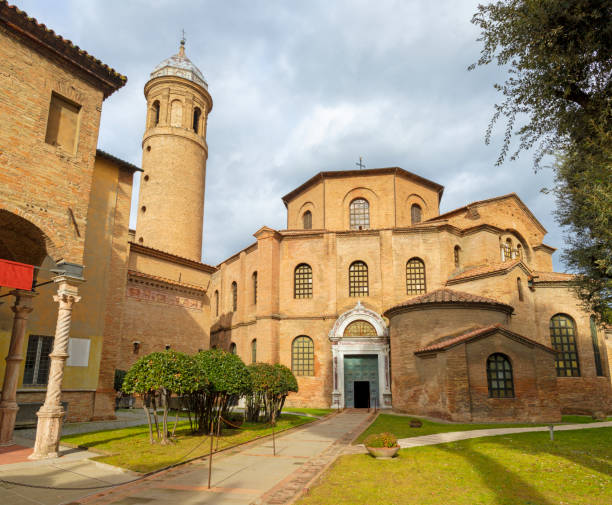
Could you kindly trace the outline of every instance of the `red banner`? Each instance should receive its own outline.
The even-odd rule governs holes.
[[[27,290],[32,290],[34,266],[25,264],[2,259],[0,259],[0,286],[18,289]]]

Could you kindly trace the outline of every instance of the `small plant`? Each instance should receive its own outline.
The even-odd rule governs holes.
[[[364,444],[366,447],[377,448],[394,448],[399,446],[396,438],[393,434],[385,432],[385,433],[374,434],[370,435],[364,440]]]

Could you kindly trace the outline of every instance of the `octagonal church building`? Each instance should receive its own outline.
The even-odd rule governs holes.
[[[155,66],[145,87],[143,105],[147,110],[140,168],[96,147],[102,100],[123,86],[127,79],[23,12],[0,0],[0,69],[13,76],[0,88],[0,147],[3,163],[0,199],[0,359],[0,377],[4,377],[0,405],[0,438],[10,440],[14,424],[37,422],[35,412],[53,407],[53,415],[72,421],[113,418],[116,406],[115,371],[126,370],[143,355],[168,349],[191,353],[214,346],[239,355],[244,362],[282,363],[294,370],[300,391],[288,397],[288,405],[347,408],[375,407],[457,421],[558,421],[564,412],[602,416],[612,411],[609,362],[603,332],[573,294],[573,275],[552,272],[553,247],[544,242],[546,230],[515,193],[477,201],[441,215],[442,185],[400,167],[319,172],[285,196],[286,228],[278,230],[263,226],[255,232],[253,243],[215,266],[202,263],[204,206],[208,151],[206,133],[214,101],[203,74],[187,56],[183,40],[177,53]],[[142,172],[135,230],[128,229],[133,173]],[[72,326],[55,324],[67,309],[57,305],[69,294]],[[59,379],[48,372],[52,360],[66,362]],[[30,276],[16,285],[15,271],[26,272]],[[33,60],[44,79],[31,72]]]

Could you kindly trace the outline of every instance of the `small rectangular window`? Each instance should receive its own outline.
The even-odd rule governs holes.
[[[30,335],[29,338],[25,361],[23,385],[46,385],[48,380],[50,361],[49,355],[52,349],[54,338],[50,336]]]
[[[76,149],[76,145],[79,119],[79,114],[81,106],[73,103],[54,93],[51,97],[45,142],[52,145],[57,146],[70,153],[74,153]]]

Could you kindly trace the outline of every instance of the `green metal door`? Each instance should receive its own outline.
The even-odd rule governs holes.
[[[344,381],[345,407],[350,408],[354,407],[355,403],[354,392],[354,381],[370,381],[370,395],[372,400],[378,396],[378,355],[358,355],[350,356],[344,356]]]

